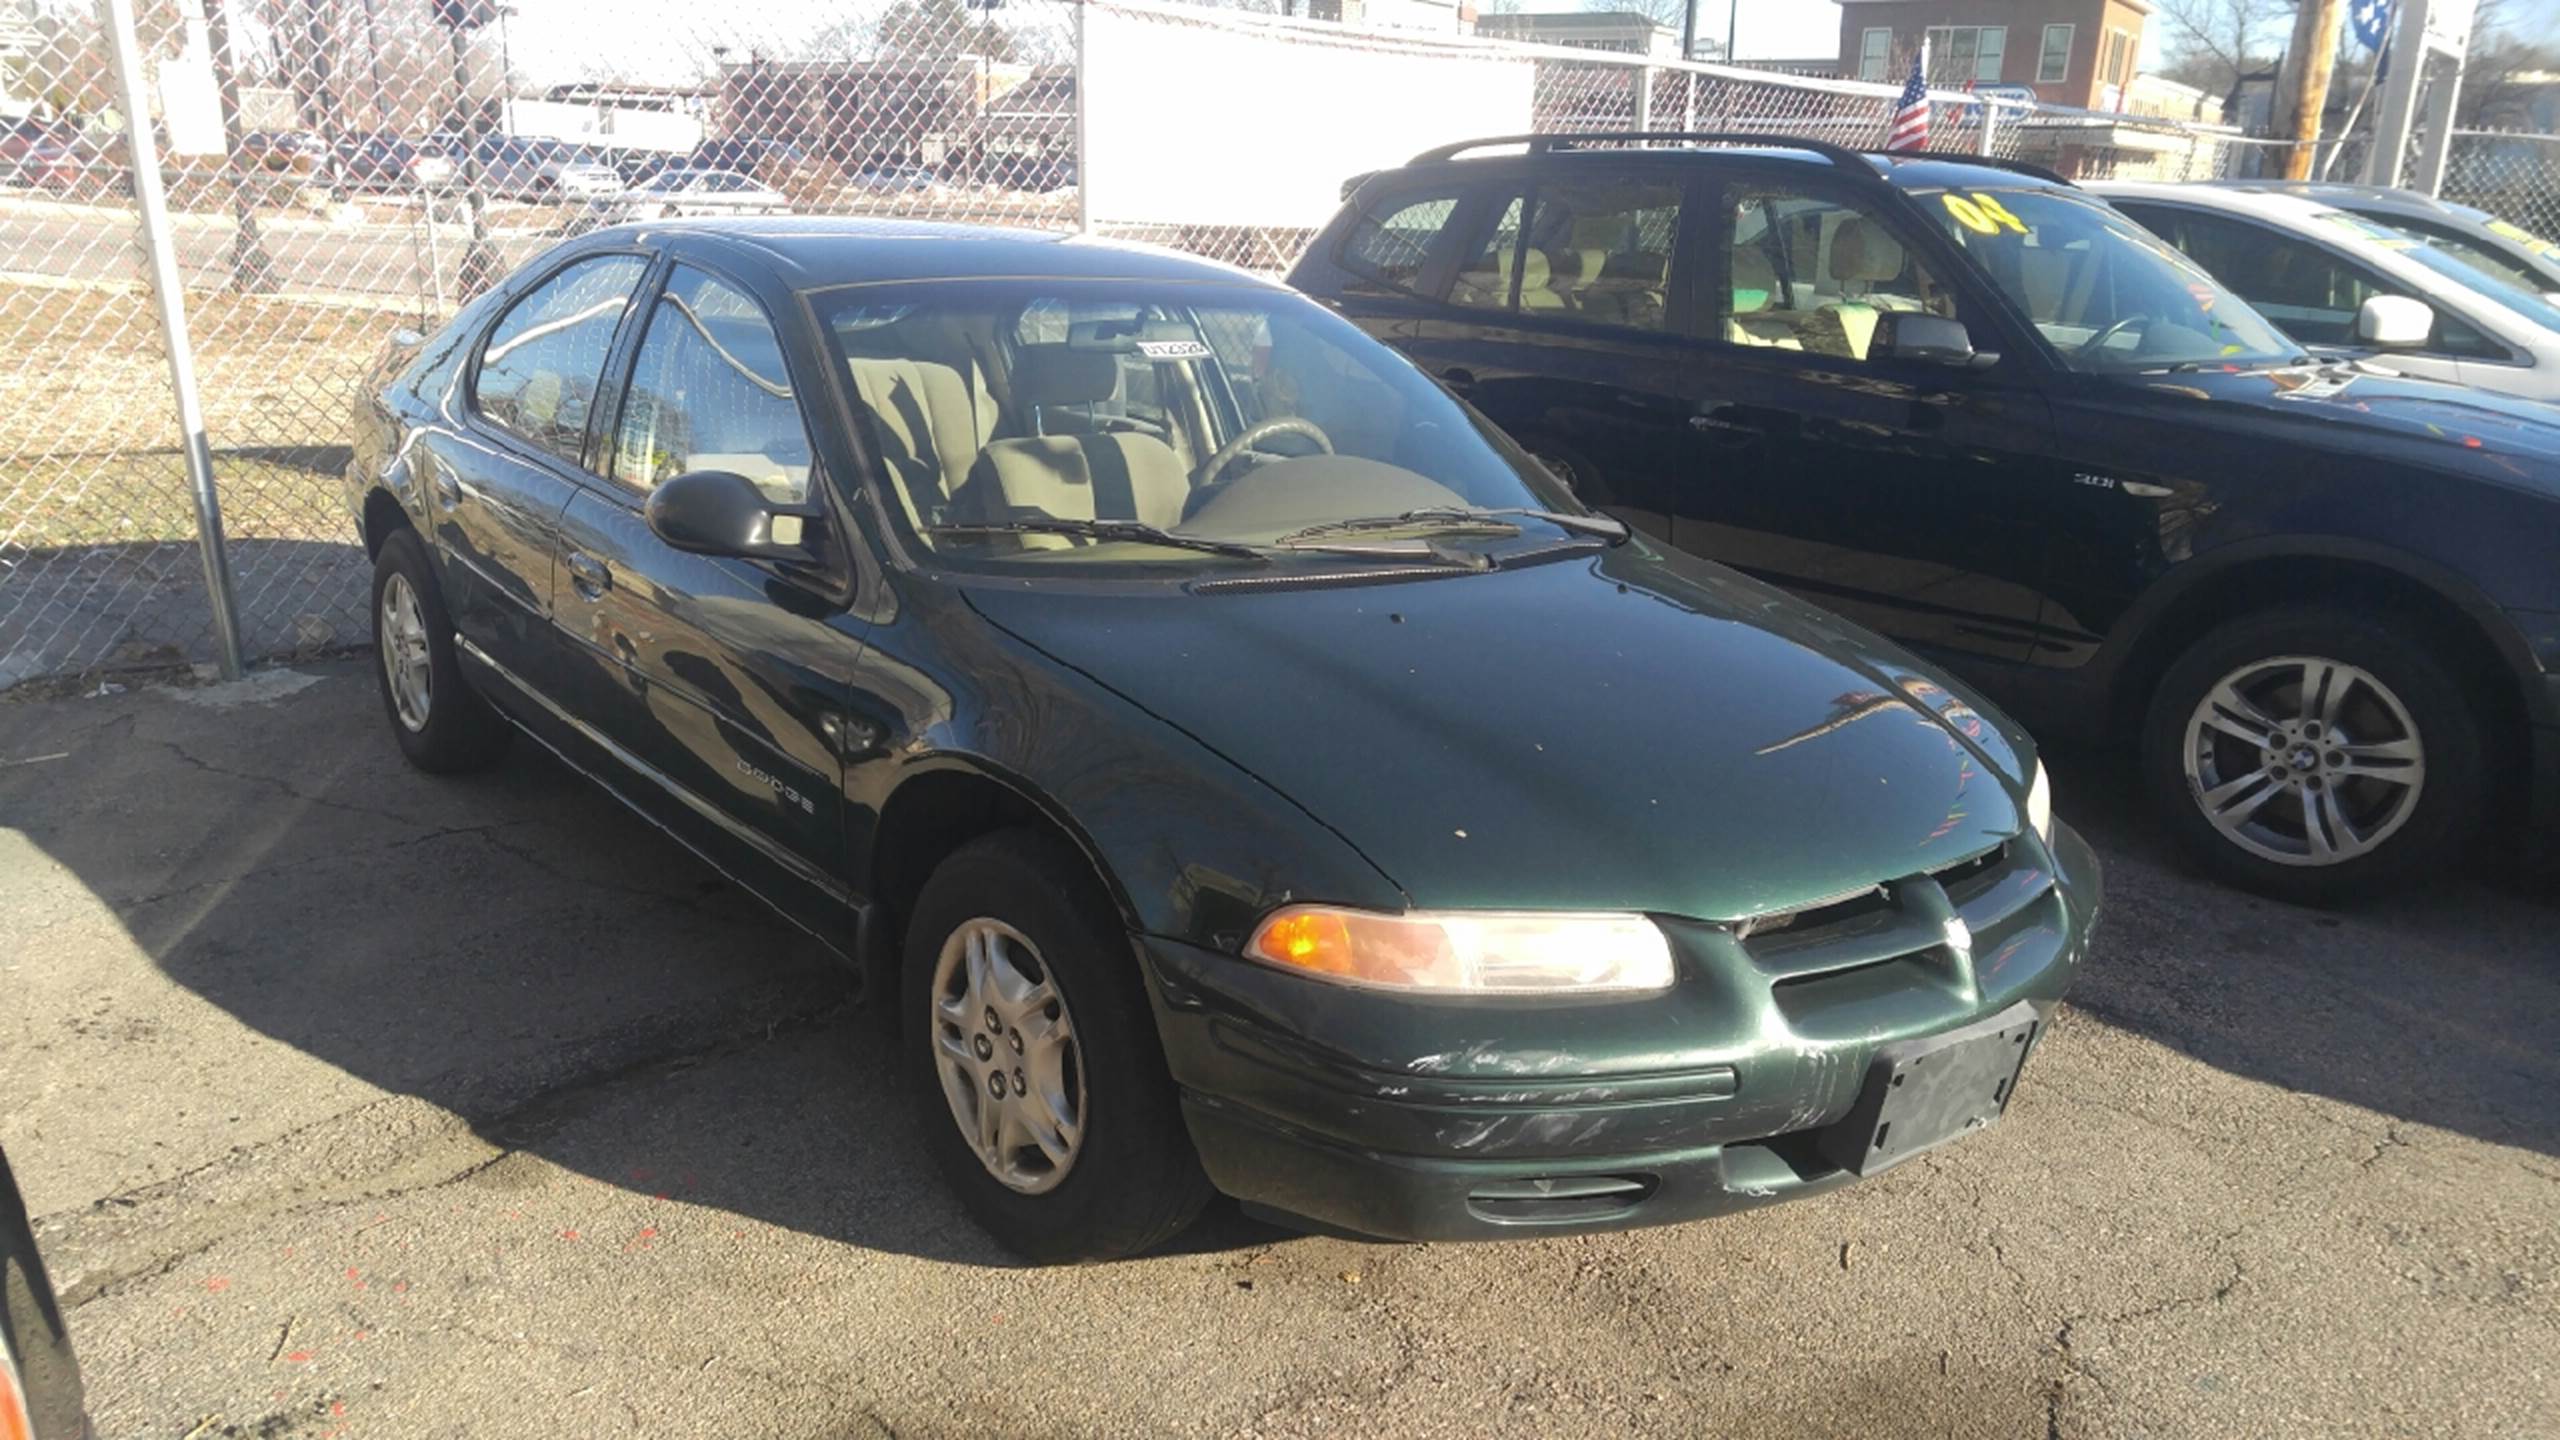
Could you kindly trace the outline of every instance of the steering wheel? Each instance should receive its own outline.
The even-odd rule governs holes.
[[[2146,312],[2125,316],[2105,327],[2079,346],[2075,353],[2086,354],[2095,354],[2103,350],[2107,342],[2134,327],[2146,327],[2154,317]]]
[[[1198,471],[1195,483],[1196,489],[1204,490],[1220,483],[1220,475],[1241,456],[1264,440],[1283,433],[1295,433],[1313,440],[1323,454],[1335,454],[1330,438],[1314,423],[1301,417],[1283,416],[1263,421],[1247,428],[1211,455]]]

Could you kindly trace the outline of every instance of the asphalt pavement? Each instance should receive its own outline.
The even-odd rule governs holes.
[[[2530,881],[2458,882],[2329,914],[2218,890],[2178,868],[2140,817],[2119,762],[2064,756],[2057,803],[2107,860],[2109,905],[2094,959],[2000,1126],[1867,1183],[1807,1202],[1681,1228],[1501,1245],[1371,1246],[1283,1233],[1219,1208],[1162,1254],[1107,1267],[1022,1269],[960,1218],[929,1171],[883,1029],[808,943],[530,746],[485,777],[436,781],[402,765],[362,661],[344,661],[212,686],[0,704],[0,1139],[29,1192],[106,1437],[911,1436],[2554,1436],[2560,1423],[2560,901]]]

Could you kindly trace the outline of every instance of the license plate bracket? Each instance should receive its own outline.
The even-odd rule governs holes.
[[[1850,1114],[1822,1132],[1820,1149],[1831,1163],[1861,1176],[1871,1176],[1922,1153],[1997,1123],[2014,1094],[2016,1081],[2044,1026],[2032,1004],[2024,1002],[1955,1031],[1881,1047]]]

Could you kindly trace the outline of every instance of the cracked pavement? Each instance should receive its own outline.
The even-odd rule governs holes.
[[[439,782],[401,765],[362,662],[304,667],[318,683],[0,703],[0,1127],[68,1306],[102,1437],[1132,1435],[2516,1436],[2549,1434],[2560,1409],[2560,905],[2548,880],[2452,884],[2330,915],[2215,890],[2168,860],[2114,761],[2063,756],[2057,799],[2107,859],[2110,906],[2095,959],[2000,1126],[1859,1187],[1693,1227],[1496,1246],[1372,1247],[1269,1230],[1221,1207],[1163,1254],[1110,1267],[1017,1269],[944,1201],[887,1058],[884,1026],[809,943],[529,745],[488,776]]]

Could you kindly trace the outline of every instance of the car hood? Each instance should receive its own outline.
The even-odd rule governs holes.
[[[1330,583],[1300,584],[1283,572],[1215,572],[1184,589],[1121,591],[981,582],[966,588],[971,604],[990,621],[1180,729],[1268,784],[1357,847],[1419,906],[1634,910],[1723,920],[1805,905],[1978,855],[2021,829],[2023,774],[2033,758],[2023,734],[1959,689],[1863,631],[1723,569],[1638,542],[1439,578],[1367,584],[1359,566]]]
[[[2337,362],[2266,370],[2218,370],[2126,377],[2151,392],[2250,406],[2322,424],[2331,435],[2387,435],[2436,453],[2441,459],[2464,465],[2493,461],[2500,474],[2538,476],[2540,489],[2560,490],[2560,409],[2544,403],[2390,372],[2386,362]]]

